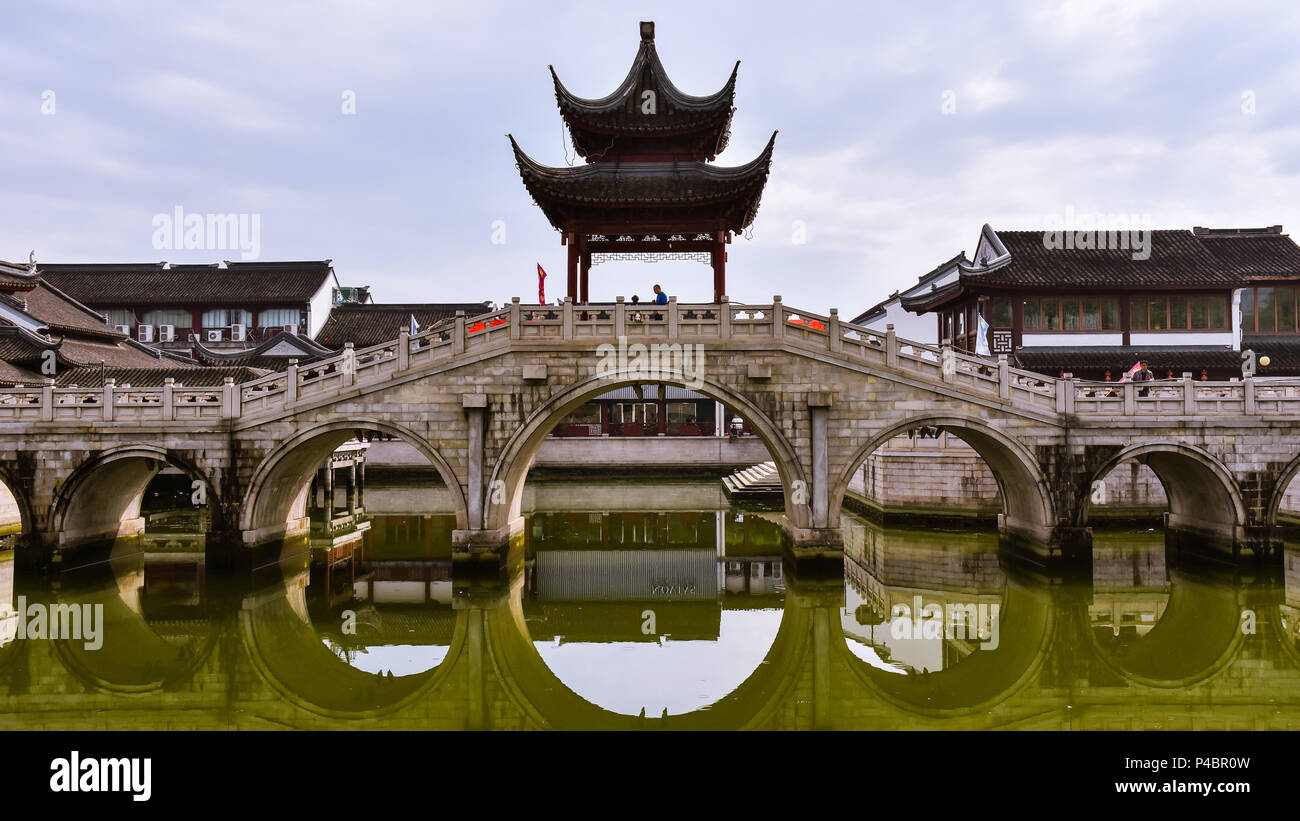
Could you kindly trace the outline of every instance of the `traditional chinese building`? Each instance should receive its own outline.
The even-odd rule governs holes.
[[[0,262],[0,386],[39,386],[49,379],[60,387],[99,388],[112,379],[119,387],[158,387],[171,378],[177,386],[204,387],[221,385],[226,378],[243,381],[263,375],[267,371],[235,364],[224,367],[202,367],[198,361],[145,346],[104,322],[104,317],[45,281],[39,273],[21,265]]]
[[[714,94],[701,97],[684,94],[670,81],[656,53],[653,22],[640,23],[641,44],[626,78],[612,93],[597,99],[580,98],[568,90],[551,68],[558,106],[575,148],[587,164],[560,168],[544,166],[527,156],[510,136],[517,167],[528,191],[567,246],[567,295],[581,305],[589,302],[589,273],[591,264],[613,259],[680,258],[708,260],[713,272],[713,302],[719,302],[725,293],[726,244],[753,222],[770,167],[776,132],[756,160],[735,168],[709,164],[727,146],[739,62],[723,88]]]
[[[310,337],[323,323],[332,299],[330,284],[337,285],[330,260],[291,262],[229,262],[219,265],[151,263],[141,264],[43,264],[38,267],[45,281],[105,316],[112,327],[143,344],[199,356],[197,342],[211,351],[237,350],[251,347],[284,333]]]
[[[1137,360],[1145,360],[1158,379],[1190,372],[1197,379],[1227,379],[1242,376],[1243,350],[1255,352],[1259,377],[1300,375],[1300,329],[1296,294],[1300,293],[1300,249],[1279,226],[1257,229],[1156,230],[1148,232],[1145,250],[1111,241],[1064,247],[1044,231],[997,231],[984,226],[972,261],[958,256],[926,275],[917,285],[894,298],[904,310],[934,316],[935,342],[976,353],[981,316],[988,323],[987,340],[990,355],[1007,354],[1020,366],[1054,376],[1067,372],[1084,379],[1119,379]],[[880,321],[886,302],[862,319]]]

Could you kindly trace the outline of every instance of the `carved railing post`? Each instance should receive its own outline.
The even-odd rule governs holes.
[[[1006,354],[998,354],[998,382],[999,398],[1003,400],[1009,400],[1011,397],[1011,391],[1009,367],[1008,359]]]
[[[519,297],[512,297],[511,303],[509,307],[509,338],[512,340],[517,340],[521,338],[521,312],[520,303],[521,301]]]
[[[841,349],[841,341],[840,322],[837,308],[830,308],[827,326],[828,340],[828,348],[831,353],[838,353]]]
[[[350,342],[346,342],[344,346],[343,357],[341,361],[341,368],[342,386],[346,388],[354,385],[357,366],[357,360],[354,348],[354,343]]]
[[[1244,411],[1245,415],[1252,416],[1257,414],[1256,401],[1255,385],[1253,377],[1247,377],[1242,380],[1244,403]]]
[[[784,332],[784,313],[781,296],[776,294],[773,298],[772,310],[769,312],[772,325],[772,336],[775,340],[783,338]]]
[[[1136,412],[1136,383],[1131,381],[1123,383],[1123,415],[1134,415]]]
[[[238,389],[235,385],[232,377],[225,377],[223,381],[221,398],[222,406],[222,418],[227,419],[233,419],[240,417],[240,405]]]
[[[625,298],[617,295],[616,299],[614,315],[614,334],[616,338],[622,337],[626,337],[626,309]]]
[[[676,296],[670,296],[668,303],[667,319],[669,339],[676,339],[678,335],[679,310]]]
[[[111,421],[114,417],[114,402],[115,382],[115,378],[110,378],[105,381],[102,393],[102,413],[104,421]]]
[[[466,347],[466,318],[464,310],[458,310],[455,316],[453,332],[453,354],[457,355],[464,354]]]
[[[289,368],[285,368],[285,406],[290,405],[298,401],[298,382],[300,378],[298,374],[298,360],[289,360]]]
[[[402,326],[398,339],[397,348],[397,367],[399,372],[408,370],[410,365],[410,351],[411,347],[410,342],[411,335],[407,326]],[[514,331],[514,325],[512,325],[512,336]]]
[[[1075,402],[1076,392],[1072,373],[1065,373],[1056,383],[1056,390],[1057,412],[1063,414],[1073,414],[1075,410]]]
[[[54,399],[53,392],[55,383],[53,379],[48,378],[43,381],[41,403],[41,421],[52,421],[54,417]]]
[[[175,381],[173,377],[165,377],[162,391],[162,417],[164,421],[174,421],[174,385]]]
[[[731,310],[729,306],[729,296],[723,295],[718,307],[717,319],[719,340],[727,340],[731,335]]]
[[[898,368],[898,341],[894,326],[891,322],[886,325],[886,349],[885,353],[886,363],[886,367],[893,369]]]
[[[562,339],[571,341],[574,337],[574,320],[573,301],[572,297],[566,296],[562,308]]]
[[[1196,407],[1195,382],[1193,380],[1191,372],[1182,372],[1184,410],[1184,415],[1190,416],[1195,415]]]

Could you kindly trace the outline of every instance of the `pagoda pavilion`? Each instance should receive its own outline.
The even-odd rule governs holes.
[[[709,262],[713,271],[713,301],[720,302],[725,292],[726,245],[754,219],[769,171],[776,133],[756,159],[740,167],[720,167],[709,164],[727,146],[739,62],[721,91],[703,98],[684,94],[671,83],[655,51],[653,22],[641,22],[641,43],[630,71],[615,92],[595,100],[572,95],[551,68],[557,102],[577,153],[587,164],[560,168],[543,166],[524,154],[511,135],[510,140],[524,185],[567,246],[567,294],[576,304],[588,303],[588,273],[593,262],[621,259],[695,259]]]

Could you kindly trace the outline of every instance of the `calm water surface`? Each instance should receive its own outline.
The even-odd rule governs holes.
[[[0,729],[399,728],[964,728],[1091,729],[1293,728],[1300,724],[1300,572],[1291,548],[1279,569],[1211,561],[1166,549],[1161,531],[1097,532],[1091,566],[1046,569],[1000,548],[996,533],[884,529],[848,513],[845,567],[811,577],[783,563],[779,514],[732,509],[711,482],[665,490],[611,485],[589,494],[563,485],[539,490],[534,498],[546,507],[528,515],[515,571],[491,580],[452,571],[449,516],[374,515],[357,530],[291,542],[252,568],[220,565],[182,532],[131,539],[73,557],[49,574],[18,570],[12,551],[0,554]],[[55,616],[66,628],[76,614],[78,634],[49,636]],[[647,498],[663,501],[669,512],[648,512]],[[583,510],[583,501],[600,496],[601,510]]]

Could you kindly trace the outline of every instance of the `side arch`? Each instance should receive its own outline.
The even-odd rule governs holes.
[[[116,537],[138,531],[142,526],[139,513],[143,495],[153,477],[165,466],[175,467],[191,478],[205,483],[206,503],[211,511],[220,509],[219,483],[190,460],[166,448],[154,445],[134,444],[102,451],[77,467],[55,495],[50,517],[51,531],[58,533],[60,544],[69,545]]]
[[[976,418],[958,414],[916,416],[895,424],[875,435],[855,452],[833,487],[829,505],[833,513],[838,512],[854,475],[869,456],[893,438],[917,427],[938,427],[962,439],[986,462],[998,485],[1007,529],[1023,533],[1041,541],[1048,540],[1057,521],[1050,491],[1036,460],[1027,448],[1004,433]]]
[[[18,512],[20,527],[20,532],[23,536],[34,533],[36,523],[34,510],[24,484],[18,474],[14,462],[0,463],[0,482],[3,486],[3,491],[7,491],[14,501]]]
[[[808,527],[808,512],[805,505],[791,504],[790,494],[795,482],[804,480],[803,467],[793,447],[768,415],[742,395],[714,381],[703,380],[703,385],[665,378],[649,379],[642,373],[623,370],[611,375],[591,377],[554,395],[533,411],[525,422],[508,440],[493,468],[488,487],[504,481],[506,502],[492,505],[490,493],[485,508],[484,530],[503,529],[520,516],[524,483],[534,458],[549,432],[561,418],[593,397],[627,385],[656,383],[690,388],[738,409],[767,448],[776,466],[784,488],[787,516],[795,527]]]
[[[450,495],[458,528],[465,528],[468,520],[466,498],[460,481],[450,464],[424,438],[405,426],[365,416],[317,424],[285,440],[264,457],[252,474],[241,510],[239,524],[246,541],[259,542],[282,535],[295,510],[301,509],[305,517],[305,498],[311,477],[331,453],[350,438],[358,428],[377,431],[397,437],[420,452],[438,472]]]
[[[1275,527],[1282,503],[1292,482],[1300,471],[1300,455],[1298,455],[1281,472],[1274,486],[1265,515],[1265,520],[1261,523],[1270,528]],[[5,478],[1,474],[0,478]]]
[[[1168,442],[1154,442],[1127,447],[1115,454],[1090,477],[1089,484],[1103,478],[1123,462],[1134,460],[1151,468],[1163,486],[1169,506],[1169,526],[1217,536],[1239,539],[1248,519],[1248,511],[1234,477],[1216,458],[1201,448],[1184,443]],[[1091,494],[1084,494],[1076,520],[1078,526],[1086,526],[1092,503]]]

